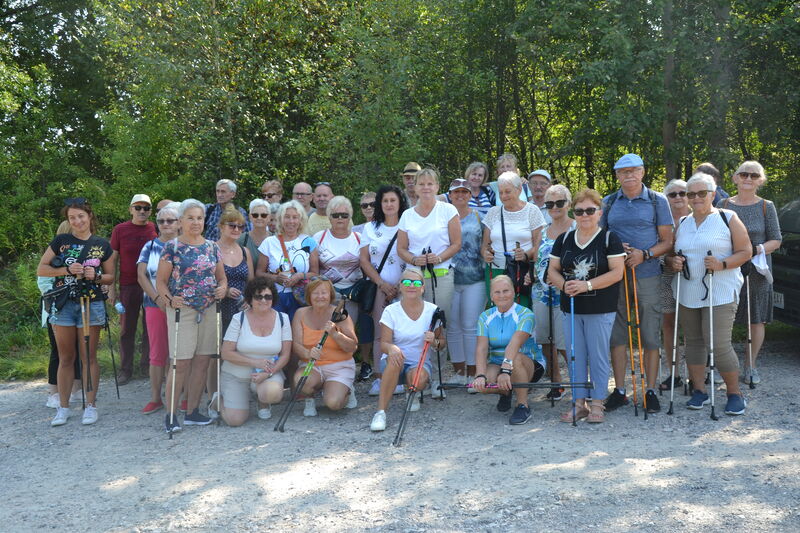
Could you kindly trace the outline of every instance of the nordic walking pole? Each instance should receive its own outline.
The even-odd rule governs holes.
[[[221,363],[220,343],[221,313],[221,309],[220,300],[216,300],[215,304],[216,310],[216,343],[217,353],[212,357],[216,358],[216,385],[217,411],[218,417],[217,415],[216,425],[219,426],[221,422],[221,389],[220,385]]]
[[[572,402],[572,424],[574,428],[576,425],[576,410],[575,387],[574,379],[575,377],[575,356],[574,352],[575,346],[574,317],[574,297],[570,296],[570,331],[571,335],[570,342],[570,358],[571,370],[570,383]]]
[[[84,284],[84,289],[80,298],[83,327],[82,328],[83,332],[84,346],[86,357],[86,374],[87,376],[86,391],[89,392],[93,391],[91,372],[90,355],[90,328],[89,324],[90,316],[90,299]]]
[[[175,308],[175,333],[174,348],[172,356],[171,370],[172,374],[172,385],[170,393],[170,418],[169,439],[172,440],[173,436],[174,417],[176,396],[175,392],[176,388],[176,368],[178,348],[179,329],[180,319],[180,308]]]
[[[526,382],[512,383],[510,387],[515,388],[544,389],[549,388],[553,385],[566,388],[572,386],[584,388],[593,388],[594,384],[590,381],[585,382],[562,382],[552,383]],[[472,384],[450,383],[442,383],[442,389],[457,389],[461,388],[468,389],[474,388]],[[496,389],[499,387],[495,384],[486,384],[484,388],[491,389]]]
[[[642,392],[644,415],[644,420],[648,420],[646,392],[645,377],[645,369],[643,363],[642,336],[640,319],[638,307],[638,298],[637,279],[635,271],[635,267],[632,267],[632,276],[634,299],[634,305],[636,322],[639,364],[640,376],[642,388]]]
[[[284,427],[293,406],[296,402],[301,390],[302,390],[316,362],[314,358],[310,358],[293,391],[291,397],[274,428],[274,431],[284,432]],[[348,316],[346,311],[344,310],[345,300],[340,298],[332,314],[331,321],[335,323],[341,322]],[[317,346],[321,351],[328,337],[328,333],[326,330],[323,334]]]
[[[636,388],[636,382],[634,356],[631,319],[630,306],[629,289],[627,273],[627,267],[623,270],[624,276],[625,296],[626,302],[627,320],[627,324],[629,343],[629,354],[631,369],[633,400],[635,416],[638,416],[638,408]]]
[[[426,255],[426,262],[425,269],[429,272],[431,280],[432,299],[435,306],[436,302],[435,288],[436,286],[436,278],[435,269],[433,264],[427,262],[427,255],[432,253],[431,247],[427,247],[427,252],[424,248],[422,253]]]
[[[398,429],[398,431],[393,442],[394,447],[400,446],[413,399],[416,393],[421,391],[418,390],[419,380],[430,344],[431,343],[425,340],[422,350],[416,369],[413,382],[409,390],[409,394]],[[432,317],[428,331],[434,332],[440,319],[441,310],[437,308]]]
[[[680,287],[681,281],[681,273],[677,273],[677,284],[675,296],[676,303],[675,308],[675,315],[672,352],[671,357],[671,370],[670,399],[669,408],[667,414],[672,416],[673,412],[673,405],[675,381],[676,364],[677,350],[678,330]],[[677,255],[682,255],[680,250]]]
[[[714,351],[714,337],[713,332],[714,328],[713,317],[713,283],[714,273],[712,269],[707,269],[706,272],[709,276],[709,356],[711,377],[709,386],[711,391],[711,413],[710,418],[713,420],[719,420],[715,413],[715,393],[714,372],[715,368]],[[708,256],[712,256],[710,249],[707,253]]]
[[[444,400],[444,395],[441,388],[442,380],[442,370],[440,353],[440,349],[437,342],[436,354],[437,359],[439,390],[435,392],[438,394],[438,400]],[[439,314],[440,324],[441,328],[446,328],[446,319],[444,311],[440,309],[436,309]]]
[[[749,384],[749,389],[754,390],[756,386],[752,379],[752,375],[754,360],[753,362],[752,344],[751,327],[750,288],[749,279],[750,269],[748,268],[744,277],[745,278],[747,305],[747,340],[748,362],[751,373]]]
[[[549,321],[548,340],[550,348],[549,352],[550,360],[550,375],[551,383],[554,383],[556,371],[559,365],[557,348],[554,344],[553,329],[553,301],[554,295],[552,286],[548,286],[548,309]],[[551,393],[551,408],[555,407],[555,397]]]
[[[108,340],[112,363],[112,368],[114,376],[117,398],[120,399],[119,387],[117,375],[117,371],[114,354],[109,322],[109,315],[106,307],[106,316],[104,328],[105,328]],[[104,306],[105,308],[105,301]]]

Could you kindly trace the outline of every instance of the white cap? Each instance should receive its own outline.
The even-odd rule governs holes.
[[[137,194],[135,195],[134,195],[129,205],[133,205],[137,203],[145,203],[149,205],[153,205],[149,196],[145,194]]]

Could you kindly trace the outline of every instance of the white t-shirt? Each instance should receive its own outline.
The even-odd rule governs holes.
[[[314,239],[318,243],[320,267],[320,274],[328,278],[337,289],[346,289],[350,287],[357,281],[363,277],[360,267],[360,235],[352,231],[349,236],[343,239],[335,238],[330,230],[324,230],[314,234]]]
[[[417,320],[411,320],[406,314],[400,302],[392,303],[384,309],[380,322],[393,330],[393,342],[402,352],[405,358],[405,364],[418,364],[424,343],[424,334],[430,327],[433,314],[437,308],[435,304],[425,301],[423,311]],[[388,356],[383,354],[382,359]]]
[[[281,317],[276,316],[274,327],[268,336],[257,336],[251,331],[246,312],[234,315],[224,336],[224,341],[236,342],[236,350],[243,355],[250,357],[262,359],[271,359],[275,361],[279,358],[283,341],[292,341],[291,325],[288,315],[282,313],[283,324],[281,328]],[[238,378],[249,378],[253,371],[252,367],[235,364],[224,360],[220,371],[226,372]],[[243,317],[243,324],[240,323],[240,317]]]
[[[437,200],[435,206],[427,217],[423,217],[416,211],[417,207],[407,209],[401,216],[398,228],[407,234],[409,243],[408,250],[413,256],[422,255],[422,250],[430,247],[433,254],[440,254],[450,246],[450,241],[448,227],[449,221],[458,216],[458,211],[453,205]],[[449,259],[436,266],[436,268],[449,268],[451,262]]]
[[[364,230],[361,236],[361,247],[368,247],[368,251],[371,264],[377,270],[383,258],[389,243],[396,234],[398,230],[399,224],[391,227],[381,224],[377,229],[373,223],[368,223],[364,225]],[[397,253],[397,245],[396,239],[380,273],[381,278],[388,283],[394,285],[398,283],[406,266]]]
[[[311,237],[305,234],[301,234],[291,241],[285,241],[285,243],[291,264],[297,272],[302,273],[308,272],[310,267],[309,258],[310,254],[317,246],[316,241]],[[281,271],[290,271],[289,265],[285,258],[278,236],[271,236],[264,239],[258,249],[259,253],[267,257],[269,261],[268,268],[269,272],[274,273]],[[286,292],[292,290],[280,284],[276,283],[276,289],[280,292]]]
[[[505,269],[505,260],[504,251],[512,253],[516,245],[516,241],[520,243],[521,248],[526,251],[530,250],[533,244],[531,240],[533,231],[546,225],[539,208],[533,204],[525,203],[523,208],[515,212],[509,212],[502,206],[496,206],[491,208],[483,220],[483,224],[490,230],[491,246],[494,252],[494,268]],[[505,227],[506,239],[506,250],[503,245],[501,217],[501,208]]]

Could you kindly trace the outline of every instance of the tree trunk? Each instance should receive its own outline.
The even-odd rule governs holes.
[[[666,50],[664,62],[664,80],[663,80],[665,107],[664,117],[662,125],[662,135],[663,153],[667,182],[677,178],[679,162],[674,145],[677,125],[677,95],[673,94],[675,86],[674,80],[675,66],[675,42],[673,20],[673,0],[665,0],[662,19],[663,27],[663,38]]]
[[[728,111],[733,67],[730,49],[728,45],[730,12],[730,3],[723,0],[715,2],[713,9],[715,31],[711,34],[712,46],[711,75],[710,84],[710,112],[708,116],[710,125],[707,141],[710,161],[722,171],[729,164],[728,152],[726,146],[726,119]]]

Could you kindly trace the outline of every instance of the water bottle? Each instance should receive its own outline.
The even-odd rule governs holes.
[[[122,303],[118,301],[114,306],[118,314],[124,314],[125,312],[125,308]]]

